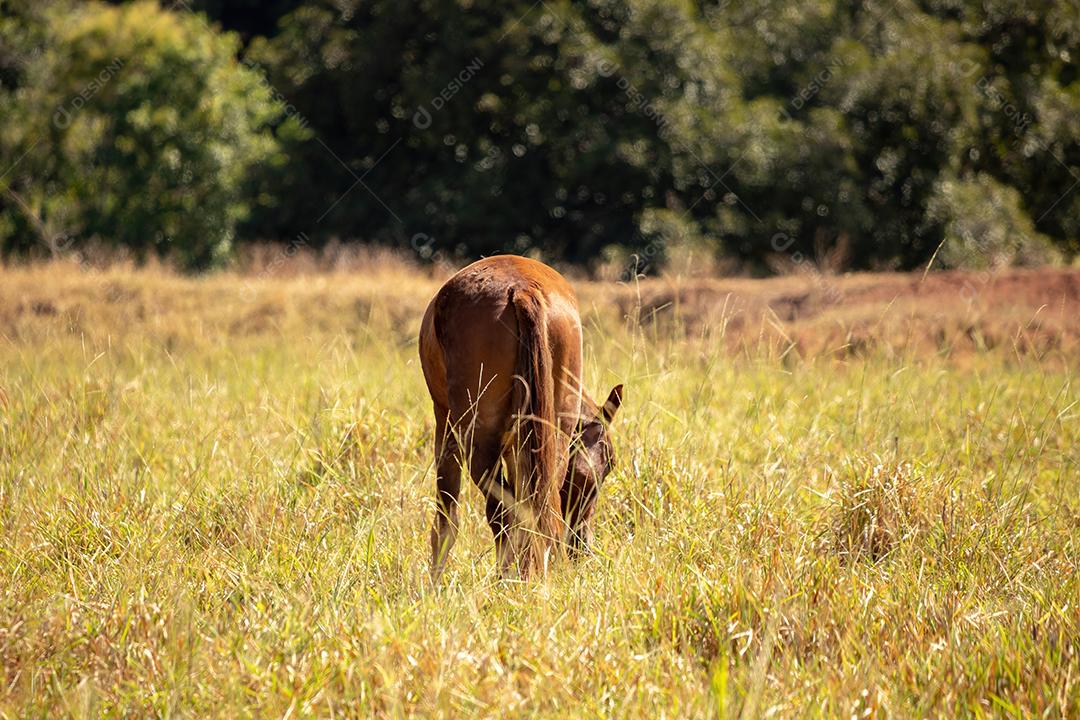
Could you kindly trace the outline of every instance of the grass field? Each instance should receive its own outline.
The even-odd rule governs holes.
[[[0,269],[0,717],[172,716],[789,717],[1078,717],[1080,708],[1080,408],[1077,404],[1079,273],[782,278],[771,281],[650,280],[631,286],[581,282],[589,386],[596,394],[624,381],[627,399],[615,427],[618,466],[601,494],[596,555],[529,584],[499,582],[478,491],[463,492],[463,527],[441,588],[428,583],[428,533],[433,514],[432,418],[415,351],[419,316],[440,278],[385,262],[371,271],[294,276],[221,274],[186,279],[161,269],[88,271],[62,264]]]

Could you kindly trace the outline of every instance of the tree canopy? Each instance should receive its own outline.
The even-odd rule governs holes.
[[[199,265],[221,260],[231,241],[304,237],[410,246],[470,257],[510,250],[589,264],[615,249],[659,261],[672,243],[692,243],[753,271],[765,271],[778,253],[813,255],[833,247],[855,268],[912,268],[939,251],[944,264],[1037,263],[1075,256],[1080,219],[1079,9],[1068,0],[909,0],[864,2],[764,0],[736,3],[693,0],[506,0],[305,0],[200,0],[163,10],[147,3],[81,4],[77,13],[58,0],[53,13],[5,0],[0,18],[7,47],[0,55],[0,92],[7,94],[3,148],[9,165],[43,129],[45,140],[20,163],[24,181],[0,180],[0,243],[11,250],[33,243],[35,217],[80,238],[94,236],[145,250],[170,237],[169,249]],[[113,78],[75,108],[72,102],[116,59]],[[62,128],[50,119],[58,109],[70,116]]]

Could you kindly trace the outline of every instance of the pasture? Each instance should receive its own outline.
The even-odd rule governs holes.
[[[192,279],[155,268],[88,270],[60,263],[0,269],[0,717],[291,717],[320,716],[633,717],[1076,717],[1080,712],[1080,411],[1076,372],[1080,348],[1080,275],[1074,271],[782,278],[767,281],[650,279],[624,284],[575,281],[584,311],[587,388],[596,395],[623,381],[627,396],[614,430],[618,465],[601,493],[594,556],[529,583],[499,582],[479,492],[468,483],[462,495],[462,530],[439,588],[428,582],[428,534],[433,516],[432,416],[415,349],[420,313],[442,278],[385,260],[362,272],[300,274],[222,272]]]

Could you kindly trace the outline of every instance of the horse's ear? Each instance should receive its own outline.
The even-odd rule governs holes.
[[[602,414],[605,421],[610,423],[621,405],[623,397],[623,385],[619,384],[612,389],[602,408]]]

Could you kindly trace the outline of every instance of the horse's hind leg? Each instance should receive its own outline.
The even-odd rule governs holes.
[[[500,434],[476,427],[475,415],[466,415],[451,423],[447,413],[436,407],[436,437],[440,439],[437,445],[437,502],[435,522],[431,534],[433,580],[438,580],[444,570],[448,555],[456,539],[458,528],[458,504],[463,463],[468,463],[471,477],[487,498],[503,484],[500,475]],[[504,552],[499,545],[499,535],[495,541],[501,562]]]
[[[496,550],[496,561],[501,575],[506,577],[513,555],[509,547],[510,537],[510,525],[508,513],[504,509],[504,501],[512,502],[513,494],[507,489],[501,461],[501,433],[488,431],[475,433],[471,443],[470,472],[474,481],[486,498],[486,516],[493,533]]]
[[[443,572],[448,555],[456,539],[458,527],[457,508],[461,482],[461,457],[457,440],[453,431],[448,428],[448,410],[435,406],[436,425],[435,442],[437,496],[435,521],[431,533],[432,562],[431,567],[432,580],[437,581]]]
[[[499,571],[501,577],[507,577],[512,573],[516,559],[516,555],[512,541],[513,519],[509,508],[513,503],[513,492],[507,486],[500,472],[498,480],[486,494],[486,517],[493,534],[496,550],[496,560]]]

